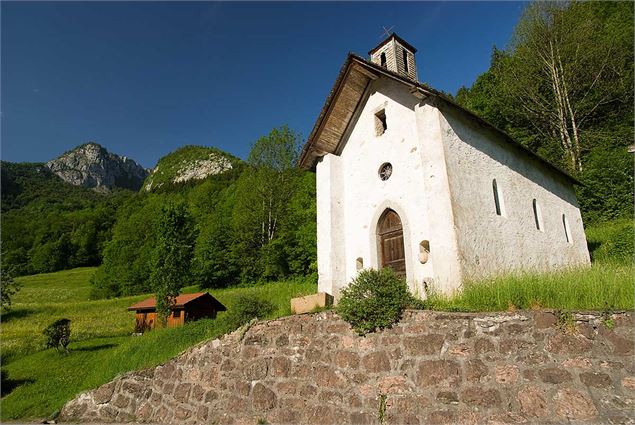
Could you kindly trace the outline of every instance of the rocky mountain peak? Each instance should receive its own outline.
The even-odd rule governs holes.
[[[63,180],[71,184],[101,191],[109,191],[119,187],[133,190],[139,190],[148,174],[147,170],[133,160],[110,152],[97,143],[91,141],[63,154],[59,157],[46,163],[46,167]]]

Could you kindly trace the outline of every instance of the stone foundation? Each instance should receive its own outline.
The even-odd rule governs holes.
[[[217,340],[206,342],[155,368],[126,374],[69,402],[60,413],[65,421],[233,424],[408,424],[635,423],[634,333],[633,313],[618,313],[606,316],[578,313],[564,321],[551,311],[484,314],[463,314],[408,311],[401,322],[391,329],[364,337],[357,336],[348,325],[331,312],[289,317],[273,321],[257,323],[245,332],[238,331]]]

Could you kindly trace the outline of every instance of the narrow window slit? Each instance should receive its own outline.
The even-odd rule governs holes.
[[[383,134],[387,129],[387,121],[386,116],[385,109],[382,109],[382,110],[376,113],[375,116],[375,126],[376,136],[379,136]]]
[[[565,236],[567,243],[572,243],[572,240],[570,232],[569,224],[565,214],[563,214],[562,217],[563,224]]]
[[[407,73],[409,72],[408,61],[408,52],[404,48],[402,52],[403,64],[405,73]]]
[[[502,202],[500,190],[497,184],[496,180],[495,178],[492,182],[493,194],[494,195],[495,207],[496,214],[499,216],[503,216]]]
[[[542,221],[542,217],[540,209],[540,207],[538,204],[536,199],[533,199],[532,204],[535,223],[536,228],[541,231],[543,231]]]

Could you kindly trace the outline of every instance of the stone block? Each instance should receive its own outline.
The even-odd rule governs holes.
[[[536,418],[545,417],[548,413],[548,406],[546,401],[544,392],[540,388],[533,386],[527,386],[520,390],[517,396],[518,402],[520,406],[521,413],[529,417],[538,417]]]
[[[363,364],[365,368],[368,372],[373,373],[385,372],[390,371],[390,361],[388,355],[382,351],[377,351],[379,352],[374,352],[367,355],[363,358]]]
[[[275,393],[260,382],[254,386],[252,393],[252,399],[253,407],[257,410],[269,410],[275,407],[277,403],[277,397]]]
[[[327,293],[322,292],[315,294],[291,299],[291,311],[295,314],[302,314],[311,312],[318,308],[324,308],[329,306],[333,304],[333,297]]]
[[[416,381],[417,385],[424,387],[436,385],[446,384],[450,386],[456,385],[460,379],[460,366],[458,362],[446,360],[430,360],[428,361],[422,361],[419,365],[417,372]]]
[[[497,383],[502,384],[511,384],[515,383],[518,379],[519,373],[518,366],[514,365],[501,365],[496,368],[495,376]]]
[[[612,385],[612,381],[609,375],[599,372],[586,372],[580,374],[580,380],[586,385],[590,387],[601,388],[607,388]]]
[[[461,398],[463,402],[469,405],[484,407],[490,407],[497,406],[501,404],[501,399],[499,391],[494,389],[484,389],[480,387],[472,387],[465,390],[461,393]]]
[[[101,386],[93,393],[93,397],[96,404],[104,404],[110,401],[112,397],[115,387],[115,382],[111,382]]]
[[[538,329],[543,329],[553,327],[557,324],[557,317],[553,312],[545,311],[539,311],[535,313],[534,318],[535,327]]]
[[[586,394],[571,388],[565,388],[558,391],[554,398],[556,414],[567,421],[587,421],[596,417],[598,412],[590,397]]]
[[[542,381],[546,383],[555,384],[559,384],[573,380],[571,374],[567,371],[563,369],[556,367],[550,367],[540,370],[538,373]]]

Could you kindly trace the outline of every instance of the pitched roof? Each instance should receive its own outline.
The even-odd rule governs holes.
[[[215,305],[217,311],[226,311],[226,307],[210,294],[206,292],[199,293],[183,294],[176,297],[173,308],[184,308],[186,304],[201,298],[209,298],[211,302]],[[128,310],[147,310],[156,308],[156,297],[152,297],[128,307]]]
[[[441,92],[427,85],[373,63],[353,53],[349,53],[328,96],[311,133],[301,152],[298,164],[301,168],[314,169],[318,157],[326,152],[331,153],[335,152],[341,141],[344,131],[328,129],[328,136],[332,139],[337,137],[337,143],[327,143],[328,146],[316,146],[320,141],[326,123],[337,102],[338,98],[354,69],[359,73],[367,75],[368,79],[366,84],[382,75],[408,86],[413,93],[419,92],[424,96],[434,96],[461,113],[478,122],[503,137],[507,142],[523,151],[529,156],[537,160],[569,181],[580,186],[581,182],[559,167],[551,163],[517,141],[505,132],[483,118],[457,103]],[[363,96],[360,95],[357,100],[359,102]],[[347,102],[350,110],[350,98]],[[348,120],[345,124],[344,129],[348,126]],[[357,109],[356,103],[353,109]],[[353,115],[351,111],[349,119]],[[336,121],[342,123],[341,119]]]
[[[411,51],[412,53],[416,53],[417,49],[397,35],[397,34],[393,32],[393,33],[384,40],[378,45],[367,53],[371,55],[387,43],[392,40],[394,40]]]

